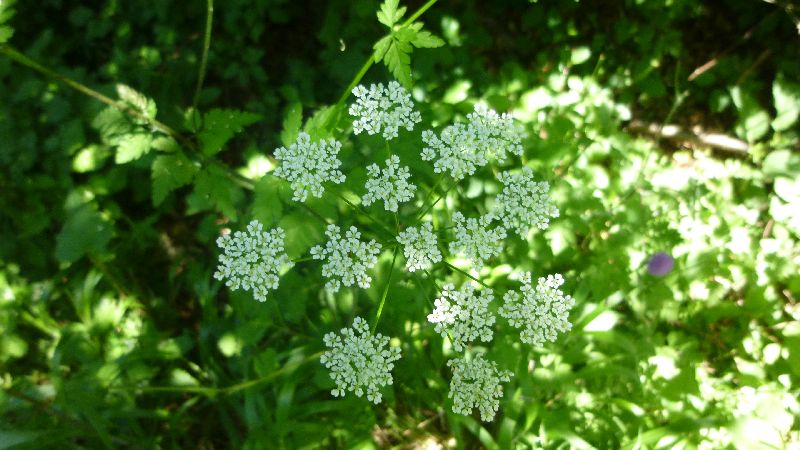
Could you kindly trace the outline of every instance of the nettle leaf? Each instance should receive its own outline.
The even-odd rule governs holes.
[[[410,55],[414,47],[421,48],[435,48],[444,45],[444,41],[431,33],[422,29],[423,24],[418,22],[394,32],[379,40],[374,46],[373,58],[376,63],[383,62],[401,84],[407,88],[411,88],[412,80],[410,62]]]
[[[199,168],[181,152],[175,152],[167,155],[161,155],[155,158],[151,168],[152,188],[152,202],[154,206],[160,205],[169,193],[182,186],[189,184],[193,179]]]
[[[120,99],[129,106],[138,112],[151,119],[155,119],[157,112],[157,108],[154,101],[130,87],[119,83],[116,87],[117,93]]]
[[[775,79],[772,90],[774,99],[774,104],[777,114],[771,125],[774,130],[781,131],[788,129],[794,125],[800,115],[800,84],[789,83],[781,75]]]
[[[56,247],[55,256],[61,262],[73,262],[90,253],[99,253],[104,251],[112,236],[111,226],[108,222],[92,204],[83,204],[71,210],[62,229],[56,238]]]
[[[235,110],[225,109],[214,109],[204,115],[203,120],[203,128],[198,135],[202,148],[203,153],[209,156],[218,153],[231,138],[246,127],[262,119],[260,115],[253,113]]]
[[[15,11],[12,7],[14,3],[14,0],[0,0],[0,45],[6,42],[14,35],[14,30],[11,26],[7,24],[10,19],[14,15]]]
[[[287,147],[296,141],[302,125],[302,104],[296,101],[287,108],[283,122],[282,130],[280,135],[281,143]]]
[[[241,189],[231,180],[223,170],[215,166],[211,166],[198,173],[195,179],[195,188],[193,193],[187,200],[189,206],[189,210],[195,212],[212,208],[220,212],[231,219],[235,221],[238,217],[235,205],[242,197]]]
[[[381,23],[392,29],[395,24],[400,20],[405,13],[407,9],[405,6],[399,7],[399,0],[386,0],[380,7],[380,9],[377,13],[377,17],[380,23]]]

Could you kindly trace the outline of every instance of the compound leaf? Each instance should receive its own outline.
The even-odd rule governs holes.
[[[227,109],[214,109],[204,115],[203,122],[203,128],[198,135],[201,144],[203,153],[209,156],[218,153],[231,138],[245,127],[258,121],[262,118],[260,115],[253,113]]]

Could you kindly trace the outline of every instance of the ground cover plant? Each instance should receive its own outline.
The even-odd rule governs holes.
[[[149,4],[107,1],[73,4],[0,0],[0,385],[0,448],[799,448],[798,391],[800,368],[800,139],[800,44],[800,12],[792,3],[751,1],[722,5],[693,1],[537,2],[335,1],[318,4],[275,0]]]

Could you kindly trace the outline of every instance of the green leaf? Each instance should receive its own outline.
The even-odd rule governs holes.
[[[318,220],[305,211],[299,210],[295,212],[285,216],[280,220],[279,224],[286,232],[285,248],[288,255],[293,258],[298,258],[314,245],[323,241],[324,237],[324,225]]]
[[[787,149],[780,149],[770,152],[765,158],[762,164],[762,169],[765,175],[774,178],[780,176],[791,178],[800,176],[800,156]]]
[[[0,45],[6,42],[14,35],[14,29],[10,26],[5,24],[12,18],[16,11],[12,8],[15,1],[13,0],[0,0]]]
[[[193,163],[181,152],[176,152],[168,155],[161,155],[155,158],[151,168],[152,188],[152,201],[154,206],[161,204],[168,194],[172,191],[191,182],[198,170],[197,166]]]
[[[777,114],[771,125],[774,130],[781,131],[788,129],[797,121],[800,114],[800,85],[798,84],[787,82],[782,76],[778,76],[774,81],[772,90],[774,99],[774,103]]]
[[[245,127],[259,121],[262,117],[257,114],[235,110],[225,109],[215,109],[204,115],[203,124],[203,128],[198,135],[202,148],[203,153],[209,156],[218,153],[231,138]]]
[[[739,113],[739,117],[735,129],[736,134],[752,143],[763,137],[769,131],[770,121],[769,115],[766,112],[750,94],[737,86],[731,89],[731,97]]]
[[[295,102],[288,107],[286,111],[280,136],[281,142],[284,146],[289,146],[296,141],[302,125],[302,104],[298,102]]]
[[[409,42],[405,41],[400,41],[395,39],[389,47],[383,59],[384,63],[398,81],[407,88],[411,87],[412,83],[410,63],[410,53],[412,48]]]
[[[386,0],[380,7],[380,9],[377,13],[377,17],[380,23],[384,24],[391,29],[402,17],[406,11],[406,6],[399,7],[399,0]]]
[[[201,210],[213,208],[235,221],[238,216],[235,205],[242,197],[241,190],[233,182],[222,169],[212,166],[198,173],[195,179],[195,189],[192,196],[189,200],[190,205],[190,210]]]
[[[85,204],[77,207],[71,211],[62,229],[56,238],[56,249],[55,256],[61,262],[74,262],[89,253],[99,253],[104,251],[112,235],[111,226],[91,204]]]
[[[35,440],[46,433],[38,431],[34,432],[7,430],[0,430],[0,450],[3,450],[21,445]],[[2,32],[2,27],[0,27],[0,32]]]
[[[400,29],[382,38],[373,47],[374,51],[373,58],[376,63],[383,62],[401,84],[406,88],[410,88],[412,84],[410,61],[410,54],[414,47],[421,48],[434,48],[444,45],[444,41],[427,31],[422,30],[423,23],[418,22]]]
[[[117,93],[120,99],[125,103],[140,113],[151,119],[155,119],[157,112],[157,108],[155,102],[151,99],[147,97],[128,86],[119,83],[116,87]]]
[[[273,176],[268,176],[261,177],[261,180],[256,184],[252,209],[252,216],[263,224],[268,227],[280,220],[283,214],[283,203],[280,197],[281,185],[286,186],[284,182]]]
[[[138,133],[133,134],[126,134],[120,137],[115,158],[115,163],[121,164],[133,161],[138,159],[145,154],[149,152],[151,148],[152,137],[150,134]]]

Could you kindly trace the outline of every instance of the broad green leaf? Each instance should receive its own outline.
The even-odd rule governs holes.
[[[213,208],[235,221],[238,216],[235,205],[242,197],[241,189],[229,178],[225,172],[215,166],[211,166],[199,172],[195,178],[195,189],[192,196],[189,200],[190,211],[196,211]]]
[[[116,87],[117,93],[120,99],[127,104],[150,119],[155,119],[157,112],[157,108],[155,102],[151,99],[140,93],[128,86],[119,83]]]
[[[377,13],[377,17],[380,23],[384,24],[391,29],[402,17],[406,11],[406,6],[399,7],[399,0],[386,0],[380,7],[380,9]]]
[[[763,137],[769,131],[770,119],[767,113],[749,93],[737,86],[731,89],[731,96],[738,111],[739,117],[735,129],[736,134],[752,143]]]
[[[780,149],[771,152],[767,155],[762,164],[762,169],[765,175],[772,177],[784,176],[789,178],[800,177],[800,155],[795,154],[787,149]]]
[[[0,45],[6,42],[14,35],[14,30],[11,26],[7,24],[16,11],[13,8],[14,0],[0,0]]]
[[[295,102],[288,107],[285,113],[282,130],[280,135],[281,143],[287,147],[296,141],[302,125],[302,104],[298,102]]]
[[[318,244],[324,240],[324,226],[321,221],[301,209],[295,212],[285,216],[280,220],[279,224],[286,232],[285,248],[288,255],[292,258],[300,257],[314,245]]]
[[[283,214],[283,203],[280,196],[281,185],[286,183],[271,175],[268,175],[261,178],[261,180],[256,184],[252,209],[253,218],[258,220],[267,227],[271,226],[279,220]]]
[[[88,253],[99,253],[104,251],[112,235],[111,226],[103,216],[90,204],[84,204],[70,211],[69,215],[62,229],[56,238],[56,246],[55,257],[62,262],[72,262],[76,261]]]
[[[181,152],[176,152],[168,155],[160,155],[156,157],[151,167],[152,189],[152,201],[154,206],[161,204],[168,194],[172,191],[191,182],[199,168]]]
[[[198,136],[201,143],[203,153],[209,156],[218,153],[231,138],[245,127],[254,123],[260,120],[261,116],[253,113],[227,109],[215,109],[204,115],[203,122],[203,127]]]
[[[109,107],[99,112],[94,118],[91,125],[99,132],[103,141],[108,144],[116,145],[120,137],[133,132],[134,127],[129,118],[122,112],[114,108]]]
[[[150,151],[151,147],[152,137],[150,134],[140,133],[134,133],[132,134],[126,134],[121,136],[118,143],[115,161],[117,164],[121,164],[133,161],[138,159],[142,156]]]
[[[572,65],[578,65],[583,63],[587,61],[591,56],[591,51],[589,47],[583,46],[572,49],[570,60]]]
[[[770,126],[777,131],[782,131],[788,129],[794,125],[800,115],[800,84],[791,83],[786,81],[781,75],[774,80],[772,91],[774,99],[774,104],[777,114]]]

